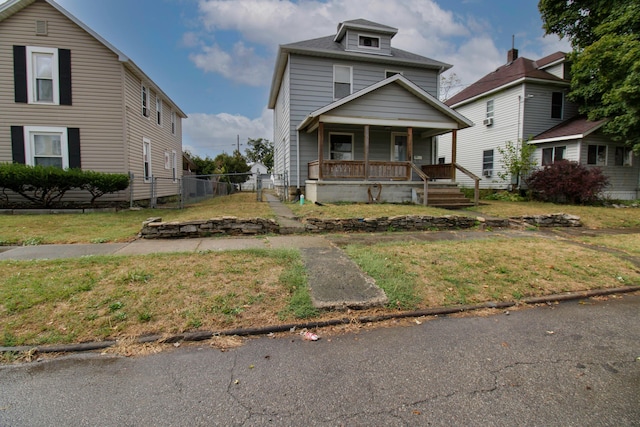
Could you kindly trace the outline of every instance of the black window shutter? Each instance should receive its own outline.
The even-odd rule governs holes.
[[[12,148],[13,162],[15,163],[26,164],[25,157],[24,131],[23,126],[11,126],[11,134]]]
[[[15,102],[22,103],[28,103],[27,88],[27,75],[26,52],[26,46],[13,46],[14,74],[14,80]]]
[[[58,49],[59,81],[59,97],[61,105],[72,105],[72,95],[71,72],[71,51],[68,49]]]
[[[68,128],[67,131],[68,142],[68,146],[69,168],[81,168],[81,161],[80,138],[80,128]]]

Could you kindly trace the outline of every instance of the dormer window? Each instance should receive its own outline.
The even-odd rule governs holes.
[[[358,47],[378,49],[380,48],[380,39],[379,37],[375,37],[359,35]]]

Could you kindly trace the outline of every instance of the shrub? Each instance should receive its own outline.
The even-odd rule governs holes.
[[[71,189],[86,190],[92,195],[91,202],[93,204],[97,198],[105,194],[127,189],[129,182],[128,175],[103,173],[76,169],[68,169],[64,170],[53,166],[33,166],[21,164],[6,164],[0,164],[0,186],[3,190],[4,197],[7,201],[6,189],[12,191],[40,207],[50,207],[61,200],[65,193]]]
[[[601,168],[588,168],[576,162],[560,161],[536,171],[526,180],[528,186],[534,198],[539,200],[559,203],[580,204],[590,204],[598,201],[604,189],[609,183],[609,179],[602,172]]]

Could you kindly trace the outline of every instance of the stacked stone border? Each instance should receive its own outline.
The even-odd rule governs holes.
[[[373,218],[328,219],[308,218],[303,222],[305,231],[313,233],[332,232],[367,232],[449,230],[468,229],[476,227],[487,228],[557,227],[578,227],[582,225],[579,217],[562,213],[516,217],[506,219],[473,217],[450,215],[437,217],[431,216],[410,215]],[[160,238],[194,238],[216,236],[229,236],[268,234],[280,234],[280,226],[275,220],[259,218],[240,219],[236,217],[227,217],[181,222],[162,222],[162,218],[150,218],[144,221],[140,236],[147,239]]]

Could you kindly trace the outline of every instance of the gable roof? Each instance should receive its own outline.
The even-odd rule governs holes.
[[[283,45],[279,46],[269,97],[268,108],[274,109],[277,96],[288,60],[290,53],[320,57],[380,63],[401,66],[408,66],[438,70],[442,72],[452,67],[452,65],[393,47],[390,48],[390,55],[375,55],[361,52],[347,51],[342,44],[337,41],[339,32],[348,27],[353,28],[367,29],[381,33],[395,34],[397,29],[362,19],[350,20],[340,24],[338,28],[338,34]]]
[[[396,74],[386,79],[378,82],[350,95],[325,106],[311,113],[298,125],[297,129],[300,130],[307,128],[311,131],[315,128],[320,117],[342,106],[390,84],[398,84],[406,90],[431,107],[437,110],[458,124],[458,129],[466,128],[474,125],[470,120],[450,108],[409,80],[400,74]],[[366,124],[398,125],[398,121],[392,121],[388,123],[376,123],[376,120],[361,118]],[[401,121],[402,124],[408,126],[419,126],[420,124],[413,125],[406,121]],[[447,133],[452,128],[444,128],[441,129]],[[350,123],[355,122],[350,119]]]
[[[117,56],[119,61],[137,77],[144,81],[149,82],[151,89],[160,94],[164,101],[171,105],[182,118],[188,117],[166,94],[166,93],[129,58],[105,39],[53,0],[40,0],[47,3],[59,12],[81,28],[110,50]],[[10,0],[0,6],[0,22],[14,15],[38,0]]]
[[[535,144],[575,139],[581,139],[589,135],[602,127],[606,123],[606,119],[603,119],[595,121],[590,121],[584,116],[576,116],[557,125],[537,135],[532,139],[531,143]]]
[[[536,61],[521,57],[498,68],[466,88],[449,99],[445,101],[446,105],[456,107],[468,103],[480,96],[484,96],[496,91],[527,81],[543,81],[558,84],[569,84],[569,82],[541,69],[552,64],[564,59],[565,55],[563,52],[558,52]]]

